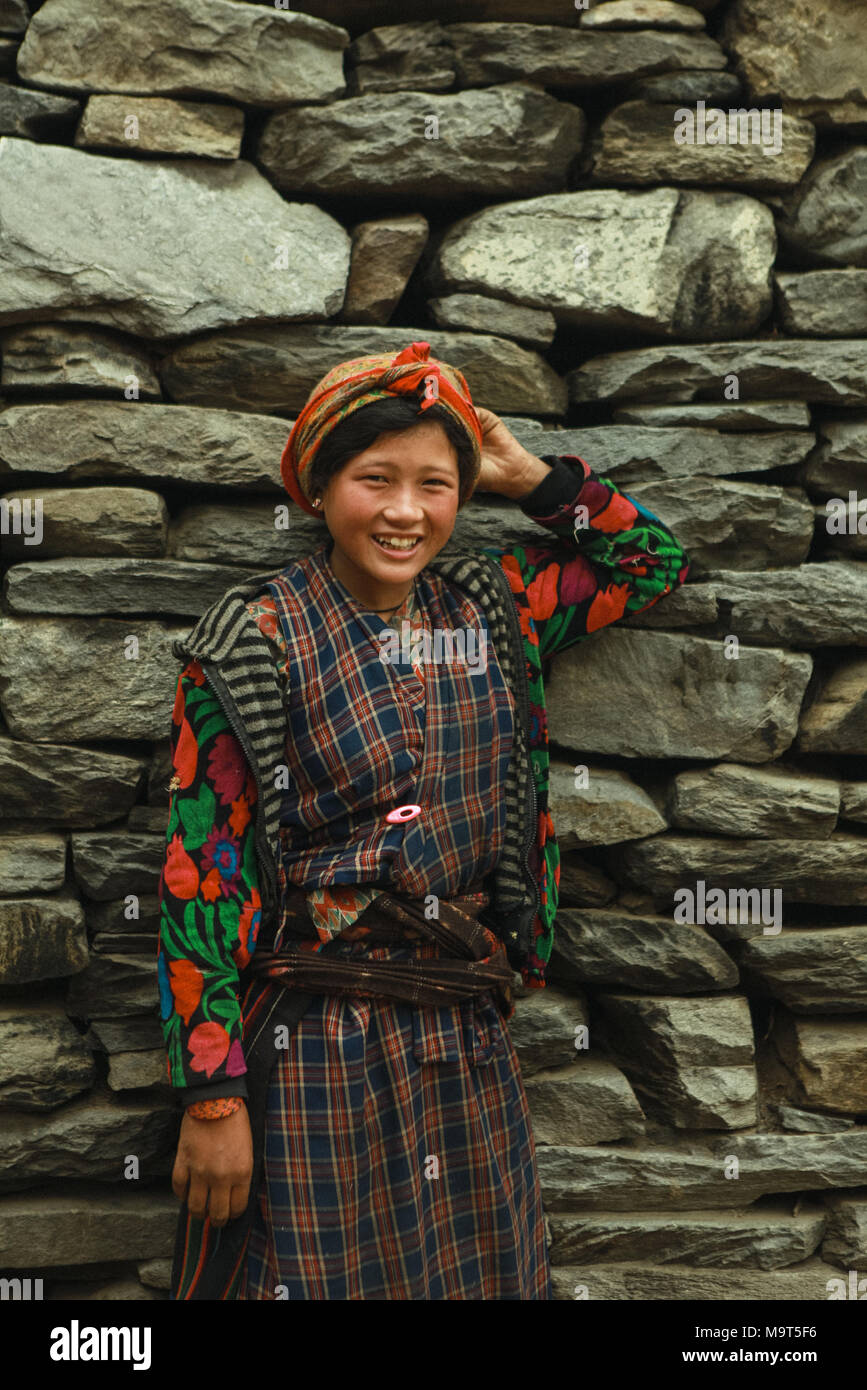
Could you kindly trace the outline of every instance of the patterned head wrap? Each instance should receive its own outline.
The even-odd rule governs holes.
[[[430,357],[430,343],[421,341],[412,343],[392,357],[388,354],[370,355],[343,362],[328,372],[314,388],[293,427],[281,457],[281,475],[288,493],[305,512],[320,517],[322,512],[311,505],[309,483],[312,464],[323,441],[334,428],[356,410],[372,402],[392,396],[413,395],[424,386],[425,394],[420,406],[422,411],[437,403],[443,405],[463,426],[474,446],[474,464],[472,480],[462,489],[461,503],[469,497],[480,471],[482,432],[466,380],[458,369]]]

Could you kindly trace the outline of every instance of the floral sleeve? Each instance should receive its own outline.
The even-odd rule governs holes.
[[[523,512],[552,532],[555,542],[513,547],[510,551],[486,550],[498,558],[509,579],[519,607],[534,624],[541,661],[629,614],[643,610],[683,583],[688,572],[688,556],[665,524],[612,482],[595,474],[580,456],[545,457],[552,466],[549,476],[520,503]]]
[[[258,793],[244,755],[198,662],[192,660],[180,674],[173,714],[171,745],[174,772],[165,857],[160,882],[160,937],[157,968],[169,1083],[185,1090],[185,1101],[217,1096],[246,1096],[239,976],[254,950],[261,914],[252,815]]]

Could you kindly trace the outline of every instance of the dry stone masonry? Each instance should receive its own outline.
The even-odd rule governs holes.
[[[44,1279],[47,1298],[166,1299],[177,1205],[168,1184],[178,1125],[160,1033],[155,953],[169,776],[168,729],[178,670],[170,645],[233,582],[308,553],[324,533],[286,503],[278,465],[287,434],[313,383],[338,360],[427,339],[532,451],[578,454],[670,524],[690,554],[690,582],[669,599],[560,656],[549,675],[553,811],[562,846],[561,909],[548,989],[522,993],[512,1025],[534,1121],[558,1299],[828,1299],[832,1281],[867,1268],[867,11],[850,0],[812,0],[534,0],[443,0],[413,11],[401,0],[137,0],[133,15],[109,0],[0,0],[0,1274]],[[538,538],[538,529],[502,497],[479,495],[459,517],[451,551]]]

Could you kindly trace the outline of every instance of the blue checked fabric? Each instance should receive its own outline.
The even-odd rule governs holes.
[[[455,896],[479,883],[495,866],[502,846],[506,812],[502,796],[512,747],[514,702],[488,642],[487,668],[475,670],[458,662],[424,663],[424,688],[410,665],[397,660],[384,664],[379,636],[389,626],[362,606],[332,573],[325,546],[313,555],[284,569],[269,585],[288,652],[289,690],[285,755],[289,777],[280,808],[280,869],[283,882],[312,888],[327,884],[376,884],[414,896]],[[476,601],[428,571],[418,578],[416,590],[419,618],[429,628],[488,630],[483,613]],[[385,813],[407,803],[422,805],[422,815],[402,825],[388,825]]]

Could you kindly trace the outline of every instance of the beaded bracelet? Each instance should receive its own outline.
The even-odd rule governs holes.
[[[236,1112],[244,1103],[241,1097],[227,1097],[198,1101],[187,1107],[187,1112],[195,1118],[208,1120],[226,1117]]]

